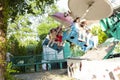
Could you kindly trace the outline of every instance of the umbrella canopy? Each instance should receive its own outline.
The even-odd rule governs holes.
[[[69,8],[74,16],[72,17],[79,17],[84,18],[88,20],[98,20],[108,17],[112,14],[113,10],[112,6],[110,4],[107,0],[69,0],[68,4]]]
[[[56,12],[58,13],[56,13],[52,15],[49,15],[57,21],[61,23],[62,25],[69,26],[71,25],[73,21],[72,17],[68,15],[66,17],[64,13]]]

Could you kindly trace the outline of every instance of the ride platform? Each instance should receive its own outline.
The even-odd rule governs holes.
[[[57,51],[58,51],[58,54],[62,49],[63,51],[63,47],[62,46],[58,47],[57,44],[58,43],[54,43],[51,47],[51,43],[49,46],[48,44],[50,40],[47,38],[46,37],[43,43],[43,45],[47,45],[46,46],[48,45],[48,47],[53,49]]]

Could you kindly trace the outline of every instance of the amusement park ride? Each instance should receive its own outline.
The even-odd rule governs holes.
[[[100,80],[120,80],[120,65],[119,58],[115,59],[116,58],[108,59],[108,54],[111,54],[116,44],[113,44],[112,47],[110,42],[106,47],[98,48],[97,50],[90,50],[82,56],[68,58],[67,60],[68,74],[71,77],[76,78],[79,80],[91,80],[95,79]],[[108,38],[113,38],[115,39],[111,42],[113,43],[116,42],[115,40],[117,40],[118,43],[120,39],[120,15],[119,8],[120,6],[116,8],[112,6],[112,4],[111,3],[115,1],[113,0],[68,0],[68,6],[72,14],[71,15],[71,16],[74,20],[76,17],[80,17],[82,19],[86,19],[87,21],[94,20],[98,20],[102,30],[110,37]],[[87,46],[86,46],[84,42],[82,42],[78,41],[78,34],[73,30],[72,30],[69,32],[65,31],[63,31],[63,41],[67,40],[68,41],[72,43],[81,47],[81,49],[87,48],[89,49],[93,47],[93,45]],[[71,19],[68,14],[68,17],[64,16],[64,13],[61,13],[59,12],[52,15],[50,16],[59,22],[63,25],[69,27],[67,26],[71,26],[73,21],[71,21]],[[45,46],[48,44],[49,40],[49,39],[47,36],[43,43],[43,54],[47,52],[46,51],[48,51],[48,47],[47,50]],[[59,55],[63,48],[62,46],[58,51],[56,43],[53,47],[49,46],[49,48],[54,49]],[[110,47],[109,50],[107,47]],[[73,36],[71,39],[71,35]],[[111,52],[106,52],[109,51]],[[117,68],[117,73],[116,71]],[[95,70],[96,69],[98,70]]]
[[[80,17],[81,19],[85,19],[89,21],[92,20],[99,20],[100,25],[102,30],[109,36],[113,37],[115,39],[120,40],[120,30],[119,32],[120,28],[120,12],[114,10],[117,10],[113,8],[111,4],[108,0],[75,0],[77,1],[72,0],[68,0],[68,5],[70,10],[72,14],[71,17],[69,14],[67,17],[62,13],[58,12],[52,15],[49,15],[53,18],[59,22],[63,25],[69,27],[67,26],[72,26],[73,21],[70,17],[74,18],[73,19],[77,17]],[[66,40],[72,43],[81,47],[81,49],[86,49],[84,48],[88,49],[87,48],[89,49],[93,47],[93,45],[86,46],[86,44],[87,43],[78,41],[78,35],[76,31],[72,30],[69,33],[66,29],[66,31],[63,31],[63,43]],[[55,44],[51,47],[50,45],[49,47],[59,52],[63,49],[62,45],[58,50],[57,46],[58,48],[57,44]],[[47,45],[50,39],[48,38],[50,37],[46,37],[46,38],[43,43],[43,45]],[[73,38],[70,37],[72,36]]]

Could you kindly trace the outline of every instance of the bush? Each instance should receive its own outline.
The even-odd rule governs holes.
[[[103,32],[101,28],[99,27],[101,26],[93,26],[92,31],[91,29],[91,33],[94,35],[97,35],[98,37],[98,41],[99,39],[98,44],[104,43],[103,42],[109,37],[104,33],[106,32]]]
[[[72,53],[72,57],[74,57],[81,56],[85,54],[85,52],[80,49],[82,48],[76,45],[72,45],[71,48]]]
[[[12,69],[12,63],[8,63],[6,67],[5,78],[5,80],[19,80],[17,79],[13,76],[12,77],[11,73],[18,72],[17,70]]]

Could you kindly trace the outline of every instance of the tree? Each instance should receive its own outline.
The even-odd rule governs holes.
[[[7,17],[7,11],[6,11],[8,8],[7,9],[8,5],[7,7],[8,2],[7,4],[6,0],[5,1],[4,3],[3,0],[0,0],[0,80],[4,80],[5,78],[4,79],[5,65],[5,60],[6,46],[6,37],[7,23],[7,19],[8,15]],[[6,3],[5,4],[5,2],[6,2]]]
[[[12,20],[12,22],[14,22],[17,15],[22,15],[26,13],[27,11],[27,13],[31,13],[36,15],[39,14],[43,14],[45,11],[44,10],[46,6],[46,5],[50,5],[54,3],[55,0],[0,0],[0,80],[8,80],[6,79],[5,79],[4,75],[5,69],[5,62],[4,64],[5,60],[6,46],[7,39],[6,41],[7,24],[8,19],[11,18]]]
[[[46,15],[53,13],[56,11],[57,11],[56,5],[55,4],[51,4],[51,2],[49,6],[47,3],[46,7],[44,4],[44,9],[45,10],[41,11],[41,9],[38,10],[42,12],[37,13],[30,12],[31,10],[32,9],[27,9],[27,8],[24,10],[28,10],[23,13],[16,14],[16,16],[15,17],[11,19],[10,17],[9,21],[8,26],[7,30],[8,29],[7,33],[8,35],[7,34],[8,38],[7,36],[8,39],[12,39],[14,38],[10,38],[11,36],[16,38],[15,39],[17,39],[18,44],[19,42],[19,47],[16,48],[15,49],[19,48],[18,49],[17,52],[14,53],[17,54],[18,52],[20,46],[21,48],[21,46],[23,47],[24,45],[25,49],[30,43],[32,41],[30,40],[34,38],[34,39],[36,38],[36,42],[35,41],[33,40],[33,41],[35,45],[35,43],[38,42],[39,43],[37,40],[37,39],[39,35],[38,35],[36,30],[37,26],[41,24],[42,22],[47,23],[48,23],[48,16],[46,19]],[[35,3],[35,1],[31,0],[32,1],[26,0],[27,2],[25,3],[28,3],[25,5],[31,6],[29,5],[27,4],[36,4]],[[15,41],[13,40],[8,40],[11,41]],[[23,53],[22,51],[21,55]],[[32,22],[31,20],[32,17]],[[13,42],[8,42],[11,43]],[[40,46],[39,44],[38,46]],[[13,50],[12,52],[14,52]],[[45,5],[45,2],[44,3]],[[46,14],[43,14],[44,13]],[[52,20],[53,22],[53,19]],[[49,27],[50,29],[50,26]]]

